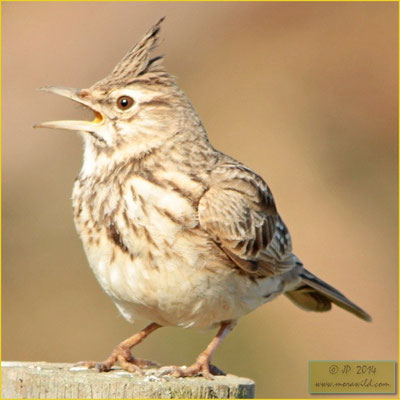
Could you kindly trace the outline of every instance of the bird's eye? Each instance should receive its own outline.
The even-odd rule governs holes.
[[[127,96],[122,96],[117,99],[117,104],[118,108],[122,110],[126,110],[130,108],[134,105],[135,102],[131,97]]]

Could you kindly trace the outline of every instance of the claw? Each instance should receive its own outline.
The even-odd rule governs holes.
[[[201,375],[206,379],[213,380],[215,375],[226,375],[223,371],[211,364],[211,357],[219,344],[230,330],[234,327],[234,322],[223,322],[216,336],[199,356],[194,364],[188,367],[180,367],[174,366],[164,367],[159,370],[162,375],[170,374],[171,376],[178,377],[191,377]]]
[[[107,372],[111,369],[111,365],[109,365],[105,362],[97,362],[94,367],[94,369],[98,372]]]
[[[76,364],[78,366],[84,366],[90,369],[94,369],[99,372],[106,372],[110,371],[117,362],[121,368],[129,372],[133,373],[137,373],[143,376],[142,368],[152,368],[159,367],[158,363],[148,360],[136,358],[131,355],[129,351],[118,346],[113,352],[111,356],[106,360],[102,362],[88,361],[82,361]]]
[[[102,362],[89,361],[76,363],[77,365],[84,366],[90,369],[94,369],[99,372],[106,372],[110,371],[117,362],[122,369],[132,373],[138,373],[139,375],[143,375],[142,369],[159,367],[158,363],[148,360],[136,358],[129,354],[127,354],[125,350],[117,351],[117,348],[110,357],[106,360]]]
[[[127,360],[126,358],[121,355],[120,354],[117,358],[118,362],[122,369],[132,373],[137,373],[142,376],[144,375],[140,367],[135,363],[135,359],[132,357],[131,356],[131,360]]]
[[[114,349],[109,357],[105,361],[101,362],[90,361],[80,362],[77,364],[85,367],[95,369],[99,372],[105,372],[110,371],[115,364],[118,363],[122,369],[132,373],[136,373],[143,375],[141,368],[150,368],[159,367],[158,363],[151,361],[133,357],[131,353],[131,348],[137,345],[153,331],[161,327],[161,326],[155,323],[151,323],[141,331],[122,342]]]
[[[207,359],[206,361],[202,362],[196,362],[191,366],[187,367],[169,366],[165,366],[157,370],[161,376],[166,375],[170,375],[177,378],[181,377],[185,377],[202,376],[206,379],[213,380],[214,376],[221,375],[227,375],[217,367],[208,363]]]

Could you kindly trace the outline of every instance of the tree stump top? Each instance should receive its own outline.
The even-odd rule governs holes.
[[[254,398],[255,385],[252,380],[231,375],[217,376],[212,380],[208,380],[201,377],[189,378],[176,378],[169,376],[160,376],[156,370],[146,370],[144,376],[127,372],[116,368],[106,373],[102,373],[82,367],[77,367],[72,364],[37,362],[2,362],[2,379],[1,392],[2,398],[56,398],[60,399],[77,398],[93,399],[98,398],[201,398]]]

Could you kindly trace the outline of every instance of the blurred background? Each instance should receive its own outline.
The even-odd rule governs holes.
[[[58,119],[93,117],[70,101],[34,90],[45,85],[87,87],[104,77],[151,25],[165,15],[159,54],[166,54],[165,63],[198,110],[214,146],[243,162],[263,176],[273,190],[280,213],[291,230],[295,251],[309,269],[342,291],[374,317],[369,325],[336,307],[328,313],[307,313],[297,308],[283,296],[243,318],[215,355],[215,364],[229,372],[256,380],[257,397],[308,397],[308,360],[397,360],[398,326],[397,223],[398,37],[397,2],[278,3],[88,2],[2,3],[2,281],[2,354],[4,360],[67,362],[104,359],[116,344],[144,326],[144,322],[129,325],[102,291],[89,268],[73,225],[70,195],[74,179],[81,167],[82,143],[74,132],[32,129],[33,123]],[[216,332],[164,328],[136,348],[134,354],[166,364],[190,364]]]

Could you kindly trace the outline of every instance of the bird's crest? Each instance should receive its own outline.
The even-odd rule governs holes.
[[[134,46],[128,52],[108,76],[93,86],[127,85],[135,81],[141,81],[164,84],[170,84],[175,81],[166,71],[162,64],[162,56],[150,57],[152,51],[158,46],[160,27],[165,18],[164,16],[156,24],[152,26],[140,41]]]

